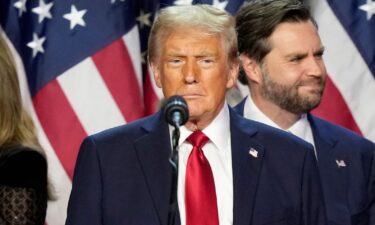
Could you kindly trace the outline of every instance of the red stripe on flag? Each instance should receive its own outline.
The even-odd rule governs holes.
[[[147,72],[145,77],[144,86],[144,95],[145,109],[145,113],[146,115],[150,115],[154,113],[158,110],[159,106],[159,100],[154,90],[153,86],[151,82],[152,77],[150,77],[149,72]]]
[[[93,55],[92,58],[96,66],[119,108],[128,123],[129,122],[144,116],[144,107],[139,86],[136,77],[132,62],[127,49],[122,39],[118,39],[102,50]]]
[[[361,135],[362,134],[354,119],[352,114],[345,101],[341,94],[332,81],[328,76],[327,81],[325,89],[322,100],[318,108],[313,110],[313,114],[323,118],[337,124],[352,130],[357,133]]]
[[[69,177],[73,177],[74,168],[79,148],[82,141],[87,135],[79,121],[76,115],[57,81],[55,80],[49,83],[42,89],[41,89],[33,99],[33,103],[37,114],[44,131],[46,134],[56,154]]]

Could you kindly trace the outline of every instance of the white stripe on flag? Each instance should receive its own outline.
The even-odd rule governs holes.
[[[100,131],[126,123],[125,119],[122,115],[113,98],[91,58],[87,58],[78,64],[68,70],[57,78],[58,81],[61,87],[77,116],[88,135],[96,133]]]
[[[123,38],[124,43],[127,48],[129,55],[131,59],[134,70],[136,74],[136,76],[139,86],[142,90],[143,89],[142,68],[141,58],[140,39],[138,30],[138,26],[134,26],[131,30],[124,35]]]
[[[71,181],[56,155],[49,142],[38,121],[36,124],[39,131],[39,139],[41,144],[47,153],[49,176],[51,183],[51,187],[52,193],[56,199],[48,202],[48,206],[47,211],[46,220],[49,225],[61,225],[65,224],[67,213],[67,207],[71,189],[72,188]]]

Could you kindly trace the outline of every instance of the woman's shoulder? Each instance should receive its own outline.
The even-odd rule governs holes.
[[[36,150],[32,149],[28,147],[18,146],[14,147],[9,147],[5,149],[0,149],[0,170],[4,169],[8,166],[19,166],[24,167],[24,168],[28,166],[33,167],[46,164],[46,160],[44,156],[39,152]]]
[[[45,157],[39,152],[33,149],[26,147],[20,146],[3,149],[0,150],[0,184],[11,186],[20,187],[27,187],[36,188],[45,187],[47,183],[47,163]]]

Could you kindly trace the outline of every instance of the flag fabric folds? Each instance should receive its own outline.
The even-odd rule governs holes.
[[[375,96],[375,1],[371,0],[352,0],[348,1],[332,0],[310,0],[306,2],[310,5],[319,27],[319,32],[325,49],[324,58],[329,76],[321,105],[314,112],[315,114],[353,130],[374,142],[375,140],[375,104],[371,103]]]

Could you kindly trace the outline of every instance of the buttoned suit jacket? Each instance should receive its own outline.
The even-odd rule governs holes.
[[[168,124],[164,120],[162,112],[154,115],[86,138],[80,148],[75,170],[71,195],[69,200],[66,224],[71,225],[85,224],[96,225],[167,225],[172,171],[168,161],[171,151],[171,144]],[[280,130],[243,118],[230,109],[230,124],[233,176],[233,225],[260,225],[264,224],[281,225],[316,225],[325,224],[325,212],[317,167],[314,156],[312,146],[301,140]],[[250,149],[257,151],[256,157],[249,153]]]
[[[308,118],[312,131],[317,155],[318,163],[325,201],[327,219],[328,225],[375,225],[375,205],[374,201],[375,189],[375,156],[374,158],[375,144],[353,132],[308,113]],[[240,115],[244,114],[245,99],[233,108]]]

